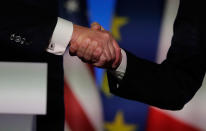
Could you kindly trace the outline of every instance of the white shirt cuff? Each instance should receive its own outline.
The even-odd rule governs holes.
[[[73,26],[72,22],[66,20],[58,17],[57,23],[55,28],[49,45],[47,49],[47,52],[57,55],[63,55],[67,47],[68,46],[72,36],[73,30]]]
[[[118,80],[122,80],[125,74],[127,65],[127,57],[126,53],[122,48],[121,50],[122,56],[122,60],[119,66],[115,71],[111,71],[111,72]]]

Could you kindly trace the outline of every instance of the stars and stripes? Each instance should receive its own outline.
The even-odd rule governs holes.
[[[70,56],[68,51],[64,56],[64,68],[65,84],[64,88],[65,108],[65,131],[101,131],[103,126],[103,121],[101,102],[98,91],[96,86],[93,68],[87,64],[83,63],[79,58]],[[88,26],[87,10],[86,5],[86,0],[60,0],[60,4],[62,8],[60,8],[60,16],[66,19],[71,21],[75,24],[86,26]]]
[[[103,121],[101,102],[98,91],[96,87],[96,85],[94,77],[90,67],[86,64],[85,64],[80,60],[76,57],[71,57],[67,52],[64,57],[64,65],[65,81],[65,85],[64,89],[65,93],[65,107],[66,117],[65,115],[67,125],[71,130],[72,131],[101,131],[103,124],[102,119]]]

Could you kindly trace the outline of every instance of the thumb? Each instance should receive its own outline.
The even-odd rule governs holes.
[[[91,29],[97,30],[101,30],[101,31],[105,30],[99,23],[95,22],[94,21],[91,25]]]
[[[96,22],[93,22],[91,25],[91,29],[97,30],[101,30],[101,25]]]

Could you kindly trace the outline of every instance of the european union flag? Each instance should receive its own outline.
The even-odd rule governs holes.
[[[122,0],[118,0],[116,7],[116,13],[114,14],[113,23],[111,30],[113,35],[117,40],[121,47],[131,52],[137,56],[153,61],[155,61],[158,42],[161,22],[163,10],[164,0],[126,0],[128,1]],[[105,124],[104,128],[108,131],[145,131],[146,129],[149,106],[138,102],[124,99],[110,94],[106,77],[105,76],[102,92],[103,107],[104,107]]]
[[[117,3],[116,9],[116,13],[113,22],[113,28],[112,30],[114,35],[119,41],[120,46],[125,49],[131,52],[139,57],[145,58],[149,60],[154,61],[155,60],[158,42],[162,17],[163,12],[164,0],[134,0],[136,1],[130,0],[125,1],[123,0],[118,0]],[[118,35],[119,32],[119,37]]]

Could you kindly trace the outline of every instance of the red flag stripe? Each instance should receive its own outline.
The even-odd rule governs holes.
[[[148,121],[147,126],[147,131],[200,131],[200,129],[198,129],[189,125],[190,124],[185,124],[185,123],[174,118],[161,111],[154,108],[150,108],[149,111]]]
[[[66,81],[65,80],[64,87],[64,92],[65,108],[65,116],[66,124],[68,124],[71,130],[74,131],[95,131],[95,130],[85,113],[83,109],[70,88]]]

